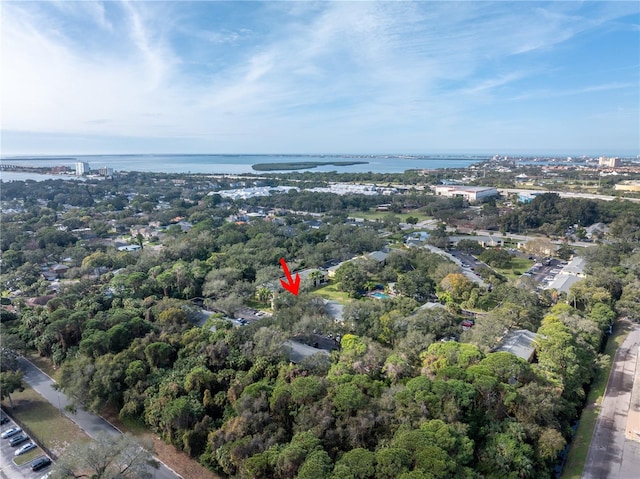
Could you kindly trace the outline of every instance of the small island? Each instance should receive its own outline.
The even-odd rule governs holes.
[[[349,166],[361,164],[369,164],[365,161],[337,161],[315,162],[309,161],[311,162],[290,162],[268,163],[261,163],[252,165],[252,168],[257,171],[295,170],[311,169],[320,166],[334,165],[335,166]]]

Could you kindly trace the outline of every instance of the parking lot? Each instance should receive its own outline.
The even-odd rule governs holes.
[[[537,262],[523,275],[533,278],[542,288],[551,283],[567,263],[554,258],[535,258],[520,252],[516,252],[517,256],[526,257]],[[473,255],[457,250],[450,250],[449,254],[459,260],[462,264],[463,269],[475,270],[482,267],[487,267],[484,263],[475,258]]]
[[[464,268],[468,268],[472,270],[483,267],[488,267],[484,263],[478,260],[470,254],[465,253],[461,251],[453,249],[449,251],[449,254],[459,260]]]
[[[546,261],[536,262],[534,266],[525,274],[536,280],[540,285],[545,286],[551,283],[560,272],[566,263],[556,259],[551,259]]]
[[[40,479],[51,469],[51,465],[39,471],[35,472],[31,471],[31,463],[36,459],[44,455],[43,451],[38,448],[24,456],[33,458],[20,466],[13,461],[16,459],[20,459],[15,457],[15,452],[21,446],[28,443],[29,441],[24,442],[18,446],[14,447],[10,446],[10,438],[0,438],[0,455],[1,459],[0,466],[0,476],[3,479]],[[11,419],[5,424],[1,426],[0,431],[3,433],[11,428],[18,427]]]

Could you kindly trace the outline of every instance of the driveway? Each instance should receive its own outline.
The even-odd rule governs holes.
[[[78,406],[75,413],[68,412],[65,407],[71,403],[64,394],[58,391],[53,388],[55,381],[48,376],[29,361],[21,357],[18,360],[21,368],[24,372],[24,381],[28,384],[54,406],[73,421],[91,437],[95,438],[98,433],[105,433],[115,437],[123,433],[101,417],[85,411],[82,407]],[[160,479],[177,479],[182,477],[161,463],[160,469],[156,470],[153,477]]]
[[[626,438],[625,434],[634,384],[638,380],[634,387],[640,388],[640,371],[635,370],[638,362],[638,349],[640,345],[640,326],[634,323],[624,322],[618,323],[616,327],[630,327],[630,333],[617,351],[610,374],[605,395],[603,399],[583,473],[583,479],[635,479],[639,477],[640,465],[640,443]]]

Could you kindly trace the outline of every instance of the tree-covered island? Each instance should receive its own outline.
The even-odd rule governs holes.
[[[284,162],[260,163],[252,165],[252,169],[256,171],[267,171],[290,170],[297,170],[312,169],[321,166],[350,166],[362,164],[366,164],[369,162],[363,161],[325,161],[319,162],[315,161],[303,162]]]

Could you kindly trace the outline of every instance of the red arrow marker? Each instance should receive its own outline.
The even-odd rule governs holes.
[[[285,282],[285,280],[281,279],[281,284],[286,290],[290,291],[293,295],[297,296],[299,292],[300,280],[299,274],[297,272],[294,280],[292,277],[284,258],[280,258],[280,262],[288,282]]]

